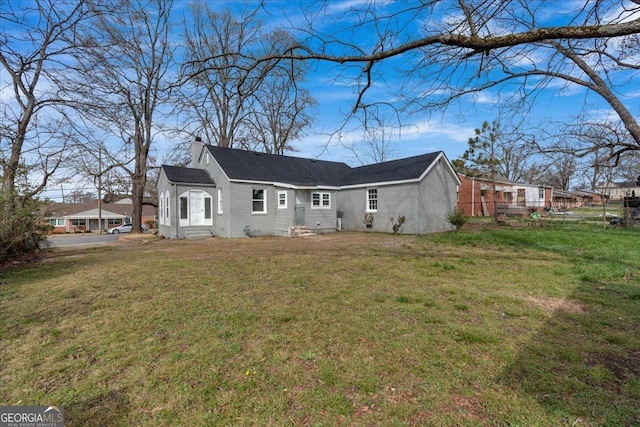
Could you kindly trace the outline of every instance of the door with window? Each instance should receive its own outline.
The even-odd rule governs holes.
[[[180,226],[195,226],[212,225],[212,197],[204,191],[200,190],[192,190],[181,194],[180,199]]]

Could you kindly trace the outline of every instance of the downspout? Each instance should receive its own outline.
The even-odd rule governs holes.
[[[471,202],[471,216],[474,217],[475,215],[475,178],[472,178],[472,190],[471,197],[472,195]]]
[[[179,208],[179,198],[177,192],[177,186],[175,183],[171,185],[173,185],[174,191],[175,208],[174,212],[175,232],[175,238],[178,239],[179,237],[178,232],[179,220],[178,216],[179,216],[178,206]]]

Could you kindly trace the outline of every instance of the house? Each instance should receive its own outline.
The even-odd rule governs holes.
[[[231,238],[251,236],[291,236],[297,227],[306,227],[313,232],[334,232],[338,230],[364,230],[368,227],[363,221],[365,214],[372,214],[374,231],[392,232],[393,222],[401,215],[407,219],[399,232],[417,234],[444,231],[454,228],[446,220],[446,215],[455,209],[457,190],[460,182],[443,152],[439,152],[376,164],[353,168],[344,163],[262,153],[207,145],[197,137],[191,148],[192,160],[191,167],[162,166],[158,182],[159,206],[159,234],[169,238],[180,238],[202,236],[217,236]]]
[[[622,201],[626,197],[640,197],[640,187],[636,181],[625,181],[621,182],[612,182],[602,186],[598,188],[598,191],[607,196],[610,201]]]
[[[553,206],[561,209],[578,208],[588,206],[602,206],[604,200],[606,204],[606,197],[599,193],[587,190],[582,190],[578,189],[569,191],[554,189],[553,194]]]
[[[494,177],[495,187],[491,179],[485,175],[477,176],[467,173],[458,172],[458,176],[461,182],[457,209],[462,211],[468,216],[492,216],[494,212],[494,205],[498,207],[498,212],[510,215],[525,215],[532,211],[538,211],[550,206],[553,195],[553,189],[548,186],[541,186],[515,182],[500,176]]]
[[[53,228],[51,233],[68,233],[86,231],[97,231],[100,217],[102,218],[102,231],[125,223],[131,222],[131,216],[133,209],[132,203],[129,199],[115,203],[103,203],[99,209],[97,200],[92,203],[58,203],[54,202],[48,203],[45,207],[46,211],[45,218]],[[155,220],[155,208],[152,206],[143,205],[142,223]]]
[[[572,191],[581,196],[583,201],[582,206],[601,206],[609,203],[609,198],[605,195],[596,191],[587,190],[583,189],[576,189]]]

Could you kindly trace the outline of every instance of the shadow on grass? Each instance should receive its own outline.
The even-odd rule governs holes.
[[[65,289],[68,278],[77,276],[79,271],[92,268],[92,261],[96,255],[81,251],[74,250],[60,253],[53,253],[43,257],[15,267],[0,276],[0,301],[12,301],[10,305],[0,312],[0,323],[4,328],[0,327],[0,339],[13,339],[18,337],[34,325],[46,324],[53,325],[61,319],[73,317],[80,313],[87,315],[91,312],[91,307],[94,302],[94,297],[87,292],[73,288]],[[47,295],[47,300],[43,302],[42,294]],[[40,285],[43,281],[48,285]],[[47,286],[44,290],[39,286]]]
[[[521,394],[534,398],[553,418],[560,419],[567,425],[602,425],[631,426],[640,425],[640,340],[638,336],[640,329],[640,291],[637,284],[603,284],[583,282],[568,298],[545,308],[550,310],[550,317],[529,343],[522,349],[502,374],[501,381]]]
[[[113,420],[120,420],[127,419],[130,409],[130,399],[127,394],[119,391],[111,390],[87,399],[77,401],[70,405],[64,406],[66,426],[86,426],[88,427],[113,425]]]
[[[450,243],[467,246],[494,246],[527,257],[551,253],[564,258],[566,263],[572,265],[566,284],[574,288],[566,298],[541,298],[530,301],[548,314],[548,319],[527,344],[520,348],[513,360],[500,375],[500,381],[526,399],[532,399],[562,425],[591,425],[640,426],[640,301],[640,237],[636,229],[605,229],[600,226],[572,224],[530,228],[492,228],[446,237]],[[535,419],[527,419],[530,415],[519,413],[509,422],[518,425],[532,425],[540,423]],[[428,239],[435,240],[441,237],[435,236]]]

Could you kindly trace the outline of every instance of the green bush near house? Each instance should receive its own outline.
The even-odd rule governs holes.
[[[463,225],[467,223],[468,219],[468,218],[463,211],[456,209],[453,210],[453,211],[446,216],[447,221],[456,227],[456,230],[460,230]]]

